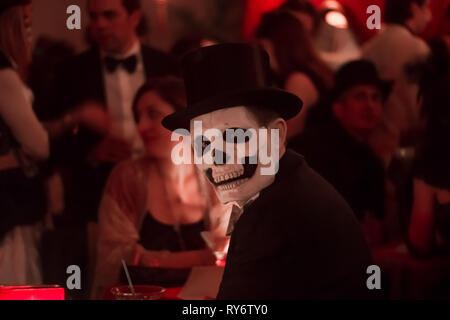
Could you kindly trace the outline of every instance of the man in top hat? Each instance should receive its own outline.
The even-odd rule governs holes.
[[[391,83],[381,80],[374,65],[370,62],[362,60],[349,63],[341,68],[336,75],[336,86],[332,93],[331,104],[327,110],[333,114],[329,120],[320,125],[311,128],[290,144],[292,148],[303,155],[313,169],[319,173],[333,185],[350,205],[362,225],[369,244],[376,244],[382,242],[383,238],[382,221],[384,213],[385,182],[383,165],[369,146],[369,137],[382,120],[383,104],[390,93]]]
[[[370,254],[357,220],[349,207],[333,187],[312,170],[301,156],[286,148],[286,121],[301,111],[302,103],[298,97],[284,91],[270,87],[269,74],[269,59],[267,53],[261,49],[247,44],[222,44],[204,48],[187,55],[183,62],[183,68],[188,100],[188,107],[165,118],[162,124],[167,128],[181,133],[190,129],[195,157],[203,156],[205,161],[198,161],[198,168],[205,173],[222,202],[232,204],[229,230],[231,237],[225,271],[218,298],[223,299],[330,299],[367,298],[370,293],[366,285],[368,266],[372,264]],[[271,162],[264,159],[262,149],[271,151],[270,157],[279,161],[274,170],[266,170]],[[230,137],[229,133],[241,130],[239,138]],[[244,155],[232,151],[239,148],[246,146]],[[201,124],[203,134],[194,133]],[[223,132],[225,141],[221,137]]]

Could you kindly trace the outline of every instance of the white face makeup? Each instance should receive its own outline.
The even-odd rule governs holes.
[[[191,121],[191,132],[194,132],[194,122],[201,121],[204,132],[213,129],[219,130],[224,136],[222,147],[214,143],[210,143],[208,137],[201,137],[193,138],[192,142],[194,150],[200,146],[204,157],[210,157],[213,159],[221,158],[223,164],[217,164],[216,160],[209,163],[204,162],[197,165],[200,170],[205,173],[215,190],[219,199],[223,203],[227,203],[235,201],[244,204],[262,190],[272,184],[276,175],[262,175],[261,172],[266,165],[262,165],[260,157],[258,156],[260,147],[258,134],[260,126],[256,118],[244,107],[235,107],[218,110],[198,117]],[[242,129],[246,133],[244,141],[237,141],[235,138],[228,142],[226,136],[227,129],[235,130]],[[267,142],[269,140],[268,147],[270,147],[271,135],[271,130],[268,130]],[[230,153],[226,151],[234,150],[234,159],[231,159]],[[243,145],[245,145],[245,153],[243,150]]]

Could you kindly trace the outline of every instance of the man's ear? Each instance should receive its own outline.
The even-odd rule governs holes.
[[[134,28],[137,29],[142,19],[142,15],[141,11],[137,10],[136,10],[130,14],[130,19],[132,23]]]
[[[286,145],[287,137],[287,124],[285,120],[281,118],[276,118],[278,119],[273,120],[269,126],[268,130],[274,129],[278,129],[279,135],[279,141],[280,151],[282,147]]]

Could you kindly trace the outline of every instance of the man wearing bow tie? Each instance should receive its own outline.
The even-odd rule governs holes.
[[[148,77],[178,73],[178,66],[174,59],[164,53],[141,44],[137,32],[141,19],[140,0],[87,0],[87,6],[89,17],[89,34],[93,47],[87,51],[62,64],[57,71],[53,93],[56,97],[53,106],[52,116],[66,116],[67,133],[53,146],[53,158],[65,167],[70,164],[71,181],[66,183],[65,197],[66,212],[81,219],[96,220],[96,213],[102,190],[111,169],[117,163],[143,151],[142,143],[138,134],[131,107],[136,92]]]

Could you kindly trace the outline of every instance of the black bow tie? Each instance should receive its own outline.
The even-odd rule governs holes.
[[[119,59],[112,57],[105,57],[104,61],[106,68],[109,73],[115,72],[120,65],[129,73],[133,73],[136,71],[137,63],[137,56],[133,55],[125,59]]]

